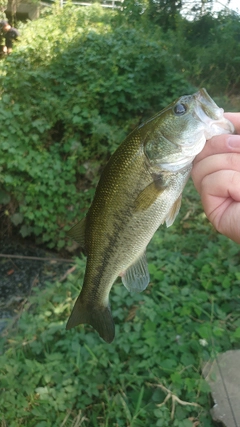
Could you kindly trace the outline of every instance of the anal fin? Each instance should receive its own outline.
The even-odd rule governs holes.
[[[150,281],[150,274],[149,276],[145,250],[144,253],[140,255],[140,256],[122,275],[122,281],[125,287],[131,292],[136,292],[138,293],[143,291],[148,285]]]

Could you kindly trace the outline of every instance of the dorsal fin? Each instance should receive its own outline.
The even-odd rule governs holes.
[[[68,237],[72,238],[74,240],[80,244],[81,248],[85,249],[85,236],[86,222],[86,218],[83,218],[83,219],[70,229],[67,233]]]

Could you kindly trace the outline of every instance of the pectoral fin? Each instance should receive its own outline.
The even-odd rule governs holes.
[[[179,196],[179,197],[172,206],[167,215],[165,219],[166,226],[168,227],[172,225],[175,220],[175,219],[179,212],[181,205],[182,195]]]
[[[145,251],[123,274],[122,277],[122,281],[125,287],[131,292],[136,292],[138,293],[143,291],[148,285],[150,281],[150,277],[149,275],[146,257]]]
[[[80,244],[81,248],[85,249],[85,234],[86,222],[86,218],[83,218],[83,219],[70,229],[67,233],[68,237],[72,238],[74,240]]]
[[[162,182],[162,178],[158,178],[160,179],[154,181],[150,184],[140,193],[135,201],[135,210],[137,211],[141,211],[146,210],[155,202],[158,197],[162,194],[166,187],[164,186]]]

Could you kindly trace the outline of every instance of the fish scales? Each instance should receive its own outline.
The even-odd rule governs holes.
[[[109,304],[109,294],[114,281],[120,275],[125,286],[131,291],[139,292],[145,289],[149,281],[149,276],[145,254],[146,247],[159,226],[165,221],[168,226],[172,224],[180,208],[182,191],[189,177],[194,157],[203,147],[207,138],[220,133],[234,131],[233,127],[223,116],[223,110],[219,109],[203,88],[194,95],[182,97],[173,103],[144,124],[135,129],[117,149],[104,169],[96,190],[95,196],[84,221],[74,226],[70,232],[70,236],[78,240],[77,235],[82,235],[80,245],[84,246],[87,257],[86,269],[83,286],[67,324],[68,329],[82,323],[87,323],[93,326],[105,341],[110,342],[114,339],[114,325]]]
[[[131,145],[132,150],[126,153],[125,146],[121,146],[121,150],[117,151],[112,162],[106,170],[102,180],[100,181],[96,197],[89,211],[89,220],[86,224],[86,249],[89,263],[94,267],[88,271],[90,274],[86,278],[86,283],[99,283],[99,272],[101,272],[101,278],[104,284],[109,281],[112,276],[116,279],[120,272],[124,271],[136,258],[140,251],[144,250],[152,236],[163,220],[169,208],[168,198],[174,193],[174,199],[180,195],[182,189],[182,185],[173,188],[172,186],[165,190],[165,198],[163,202],[158,200],[146,211],[135,212],[134,205],[134,201],[143,189],[152,182],[152,177],[146,167],[142,154],[141,139],[136,137],[134,139],[134,147]],[[132,185],[130,190],[122,191],[122,189],[129,180],[131,178]],[[121,178],[116,173],[115,168],[119,168],[121,165]],[[94,260],[94,266],[91,257],[91,248],[93,248]],[[96,270],[97,272],[97,280],[93,280]],[[108,263],[111,263],[111,270],[108,269]],[[99,292],[103,291],[102,287],[98,287]],[[108,178],[106,184],[104,177]],[[119,246],[123,249],[119,252]],[[105,288],[103,292],[109,292]],[[97,242],[97,249],[94,248]]]

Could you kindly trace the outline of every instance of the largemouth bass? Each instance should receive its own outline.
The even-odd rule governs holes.
[[[83,247],[87,256],[87,262],[83,286],[67,324],[67,330],[83,322],[92,325],[102,338],[109,343],[114,339],[115,329],[109,303],[109,293],[114,282],[118,276],[122,276],[122,282],[129,291],[140,292],[146,288],[150,280],[146,258],[146,247],[159,226],[165,222],[168,227],[173,223],[180,209],[182,193],[189,176],[194,158],[204,147],[206,140],[215,135],[234,132],[234,126],[223,115],[223,110],[218,107],[205,90],[201,89],[195,94],[181,97],[165,108],[145,123],[140,125],[128,136],[111,157],[102,174],[92,203],[86,217],[69,231],[69,235]]]

